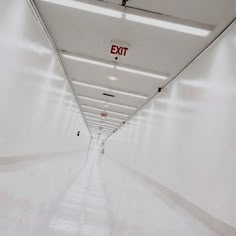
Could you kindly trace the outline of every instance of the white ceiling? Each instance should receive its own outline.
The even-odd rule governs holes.
[[[127,56],[123,58],[119,58],[117,63],[139,68],[142,70],[169,75],[169,79],[163,80],[120,71],[113,69],[85,63],[61,57],[64,65],[69,77],[73,80],[83,82],[108,88],[147,96],[147,99],[138,98],[74,84],[74,88],[78,95],[114,103],[131,106],[138,109],[147,102],[149,98],[156,94],[159,88],[164,86],[202,51],[208,44],[214,40],[235,17],[234,4],[234,0],[180,0],[176,1],[170,0],[130,0],[126,3],[128,7],[136,8],[146,10],[197,23],[214,26],[212,33],[207,37],[201,37],[155,27],[114,18],[54,4],[39,0],[35,0],[36,4],[44,22],[60,54],[62,49],[74,55],[82,55],[110,62],[114,62],[114,56],[110,55],[111,40],[117,40],[127,42],[130,46]],[[119,118],[122,116],[109,113],[111,111],[131,115],[136,111],[125,108],[112,105],[108,108],[104,108],[104,103],[79,98],[80,104],[102,109],[101,111],[82,107],[83,111],[89,111],[100,115],[102,110],[106,110],[109,117]],[[106,2],[110,2],[109,6],[116,7],[121,4],[122,0],[106,0],[104,3],[98,2],[107,6]],[[104,96],[103,92],[114,94],[114,98]],[[107,78],[110,76],[115,76],[120,80],[112,81]],[[91,4],[98,4],[97,0],[90,1]],[[97,135],[98,130],[91,131]],[[129,117],[122,117],[126,119]]]

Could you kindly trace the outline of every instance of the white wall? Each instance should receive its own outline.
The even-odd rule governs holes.
[[[142,110],[120,130],[106,141],[105,153],[107,158],[114,159],[138,171],[170,189],[218,219],[236,228],[236,124],[236,28],[235,24],[218,40],[191,65],[171,84]]]
[[[50,215],[52,206],[75,177],[85,162],[90,140],[90,135],[83,120],[76,104],[68,83],[52,50],[39,24],[25,0],[1,0],[0,5],[0,63],[1,67],[0,72],[0,235],[16,236],[36,235],[35,231]],[[80,137],[76,136],[78,130],[82,131]]]

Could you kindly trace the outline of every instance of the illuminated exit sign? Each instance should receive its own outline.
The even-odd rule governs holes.
[[[129,49],[130,45],[128,43],[117,41],[112,41],[111,43],[110,54],[111,54],[117,57],[121,56],[123,57],[127,56]]]

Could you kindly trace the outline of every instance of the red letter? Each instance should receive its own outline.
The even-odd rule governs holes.
[[[121,55],[122,55],[122,47],[117,46],[117,49],[116,54]]]
[[[128,51],[128,48],[126,47],[124,47],[124,56],[126,56],[126,52]]]
[[[116,54],[116,50],[115,52],[116,49],[116,46],[114,45],[112,45],[110,53],[112,54]]]

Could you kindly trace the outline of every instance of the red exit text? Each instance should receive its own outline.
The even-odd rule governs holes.
[[[128,47],[124,47],[115,45],[112,45],[111,48],[110,53],[115,55],[126,56],[128,49]]]

